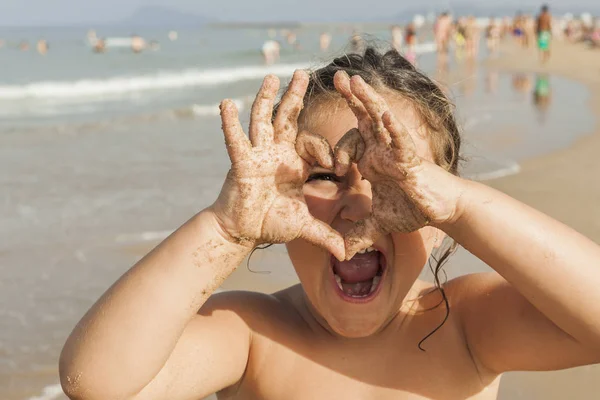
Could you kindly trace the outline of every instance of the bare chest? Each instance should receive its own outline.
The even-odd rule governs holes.
[[[455,345],[450,337],[429,344],[426,352],[419,351],[416,344],[379,343],[333,344],[318,340],[305,342],[291,340],[279,342],[265,339],[257,346],[255,355],[251,356],[246,374],[240,385],[225,398],[254,399],[331,399],[335,398],[358,399],[496,399],[498,381],[482,382],[466,350]]]

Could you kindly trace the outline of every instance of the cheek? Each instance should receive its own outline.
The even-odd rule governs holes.
[[[310,212],[315,218],[330,224],[334,220],[335,216],[338,211],[339,195],[338,189],[336,185],[331,183],[322,184],[312,185],[306,184],[303,189],[304,197],[307,205]]]
[[[418,275],[427,262],[431,253],[430,236],[430,232],[423,232],[423,229],[408,234],[402,233],[392,233],[392,237],[394,245],[394,257],[397,264],[405,273],[409,270],[412,271]],[[428,238],[429,242],[424,239]]]

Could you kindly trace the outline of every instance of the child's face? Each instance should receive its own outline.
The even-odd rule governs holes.
[[[442,233],[431,226],[409,234],[395,233],[381,237],[373,246],[377,251],[357,256],[341,268],[329,252],[300,239],[287,244],[289,254],[305,292],[313,314],[328,329],[344,337],[365,337],[380,331],[400,310],[405,299],[410,300],[409,292],[427,261],[435,244],[441,243]],[[354,164],[346,176],[336,177],[333,172],[317,166],[311,172],[311,176],[304,186],[304,194],[310,213],[343,234],[350,230],[356,221],[366,218],[371,213],[371,192],[370,183],[362,178],[357,168]],[[357,127],[356,117],[344,103],[324,105],[336,111],[303,127],[326,138],[332,147],[351,129]],[[422,131],[420,120],[406,101],[386,99],[395,115],[408,129],[421,157],[433,161],[429,143]],[[343,284],[337,284],[336,276],[344,275]]]

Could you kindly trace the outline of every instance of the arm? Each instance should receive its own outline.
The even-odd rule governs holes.
[[[253,306],[246,301],[236,301],[234,294],[220,296],[205,304],[208,298],[255,246],[266,243],[286,243],[299,237],[324,248],[339,258],[343,257],[343,238],[328,225],[312,218],[304,200],[302,187],[308,176],[310,165],[316,161],[325,167],[333,168],[332,151],[324,138],[297,132],[297,122],[308,81],[307,73],[298,70],[283,98],[275,119],[271,122],[273,107],[280,83],[274,75],[266,77],[253,105],[248,139],[242,130],[235,105],[230,101],[222,102],[221,113],[227,149],[232,165],[217,201],[186,223],[116,282],[81,320],[65,344],[60,361],[61,384],[72,399],[184,399],[199,398],[229,386],[240,380],[245,370],[251,343],[251,332],[244,319],[245,310]]]
[[[458,309],[464,324],[466,337],[475,359],[485,369],[499,373],[512,370],[537,370],[558,369],[600,362],[600,246],[570,228],[500,192],[478,183],[465,182],[465,188],[461,197],[455,222],[444,223],[440,227],[468,250],[496,270],[502,277],[495,275],[467,277],[453,290],[461,300]]]
[[[64,346],[60,362],[61,381],[66,392],[72,399],[135,399],[140,392],[146,394],[141,398],[153,398],[145,387],[157,377],[163,381],[177,379],[179,393],[201,397],[234,383],[241,377],[245,368],[249,345],[249,330],[242,319],[231,313],[223,313],[213,318],[197,316],[197,312],[213,292],[236,267],[249,252],[249,248],[231,243],[222,236],[213,213],[206,209],[187,222],[124,275],[104,294],[79,323]],[[162,393],[155,384],[152,393]],[[182,368],[185,363],[195,368]],[[236,348],[227,351],[230,344]]]

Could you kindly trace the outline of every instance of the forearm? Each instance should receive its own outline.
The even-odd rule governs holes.
[[[467,182],[460,203],[458,216],[455,220],[440,227],[464,247],[493,268],[508,281],[549,319],[575,339],[585,344],[600,345],[600,293],[597,289],[600,285],[600,248],[597,244],[565,225],[500,192],[478,183]]]
[[[103,387],[111,386],[110,392],[120,396],[133,395],[151,381],[164,365],[187,324],[214,291],[239,264],[249,252],[249,248],[226,241],[216,221],[210,212],[203,211],[188,221],[125,274],[103,295],[78,324],[66,343],[61,356],[60,371],[63,384],[79,386],[84,382],[89,389],[97,384]]]

